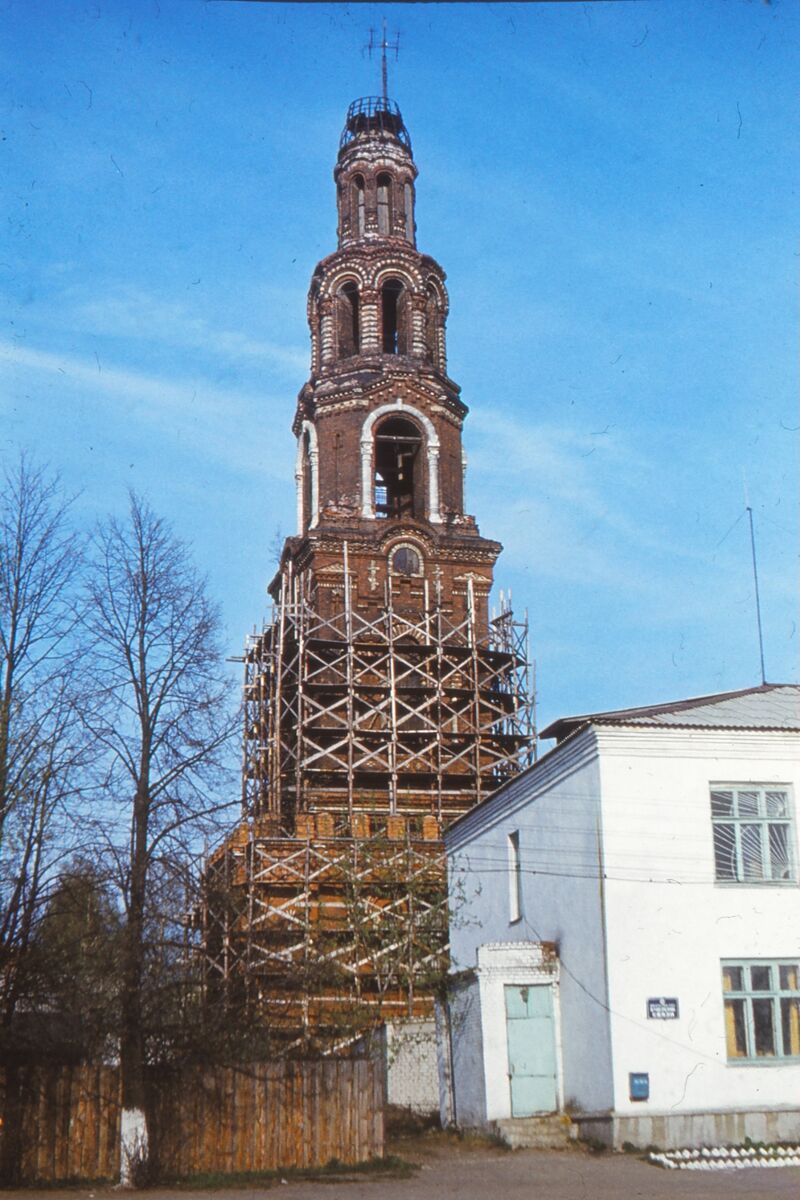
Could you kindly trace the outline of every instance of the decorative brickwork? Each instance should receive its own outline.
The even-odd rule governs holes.
[[[429,1015],[433,983],[447,951],[441,828],[531,761],[533,737],[527,674],[527,629],[502,603],[500,615],[490,620],[489,597],[499,544],[481,537],[474,519],[464,512],[462,428],[467,410],[445,368],[448,301],[443,269],[416,249],[414,215],[416,168],[401,115],[392,101],[370,98],[351,105],[336,167],[339,249],[316,267],[309,292],[312,375],[299,394],[293,429],[296,436],[297,535],[288,539],[271,590],[275,619],[246,646],[243,822],[208,863],[207,880],[221,902],[207,904],[205,915],[210,984],[242,988],[291,1047],[339,1046],[381,1019]]]

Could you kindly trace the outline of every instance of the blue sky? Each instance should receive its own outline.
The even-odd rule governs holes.
[[[294,532],[292,414],[309,366],[304,296],[316,261],[336,247],[332,167],[349,100],[377,91],[378,69],[361,51],[371,24],[400,29],[402,52],[389,84],[409,127],[420,172],[417,207],[419,247],[442,262],[450,288],[449,368],[467,403],[468,505],[484,533],[505,543],[496,578],[529,613],[542,723],[570,712],[648,703],[759,683],[759,664],[743,475],[755,514],[768,679],[797,680],[797,476],[797,87],[800,5],[754,0],[539,4],[262,4],[222,0],[1,0],[3,234],[0,249],[2,457],[24,446],[60,470],[82,523],[123,506],[129,485],[143,492],[189,542],[223,609],[229,653],[266,614],[276,532]]]

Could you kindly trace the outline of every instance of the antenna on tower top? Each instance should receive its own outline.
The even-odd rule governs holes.
[[[382,24],[382,32],[381,41],[377,42],[377,35],[375,29],[369,28],[369,40],[366,49],[371,59],[373,50],[381,50],[382,84],[382,96],[384,100],[388,100],[388,82],[387,51],[394,51],[396,62],[399,56],[399,43],[400,35],[398,31],[395,35],[395,40],[391,42],[387,41],[387,28],[385,18]]]
[[[746,510],[749,518],[749,525],[754,582],[757,623],[760,655],[761,677],[762,686],[766,681],[762,625],[756,557],[756,547],[754,529],[753,512],[749,499],[746,476],[743,476]]]

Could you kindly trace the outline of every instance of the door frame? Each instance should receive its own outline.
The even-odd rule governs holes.
[[[564,1112],[564,1088],[558,951],[553,943],[525,941],[484,943],[477,950],[477,972],[480,1001],[480,1046],[476,1047],[482,1060],[483,1071],[484,1119],[488,1121],[511,1118],[508,1040],[504,986],[528,987],[548,984],[552,990],[554,1036],[555,1040],[557,1112]]]
[[[556,1014],[557,1010],[557,989],[553,980],[539,980],[520,984],[505,980],[503,987],[503,1010],[506,1039],[506,1059],[509,1105],[509,1114],[512,1119],[516,1119],[513,1110],[514,1104],[512,1086],[513,1079],[509,1054],[509,1022],[507,1004],[508,988],[522,989],[545,988],[549,993],[554,1076],[553,1074],[555,1108],[537,1111],[517,1119],[549,1115],[563,1111],[560,1062],[560,1040],[558,1034]]]

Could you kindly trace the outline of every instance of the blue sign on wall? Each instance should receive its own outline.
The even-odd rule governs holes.
[[[649,1099],[649,1073],[629,1073],[629,1088],[630,1098],[632,1101]]]

